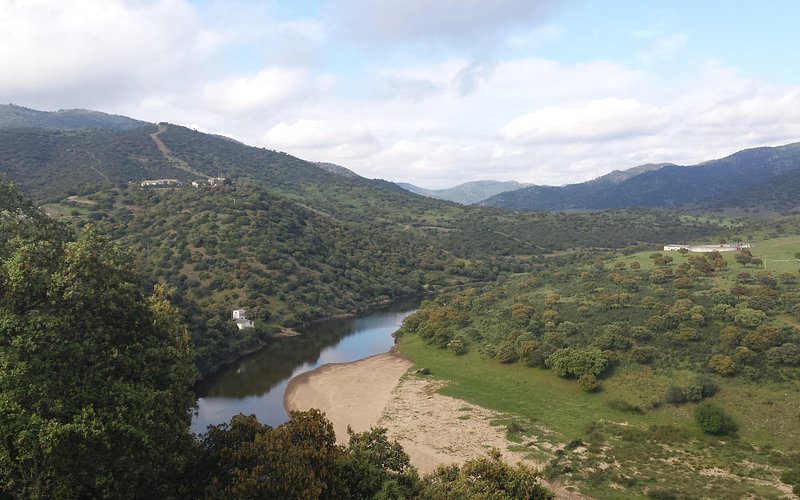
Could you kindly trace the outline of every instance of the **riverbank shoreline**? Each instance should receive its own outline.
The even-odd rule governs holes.
[[[397,439],[409,455],[414,466],[423,473],[430,473],[440,464],[462,463],[466,460],[484,455],[491,448],[498,448],[511,464],[524,459],[524,454],[509,452],[504,426],[493,425],[501,415],[496,412],[436,393],[447,382],[429,377],[406,376],[414,365],[393,347],[389,352],[346,363],[330,363],[296,376],[289,383],[284,394],[284,406],[287,411],[301,411],[316,408],[324,412],[333,425],[339,444],[348,443],[347,426],[356,432],[362,432],[374,427],[387,427],[389,439]]]
[[[274,334],[263,340],[259,340],[256,345],[235,353],[221,360],[211,367],[204,371],[198,370],[197,379],[195,383],[195,391],[198,395],[203,392],[202,388],[222,372],[272,344],[303,335],[305,330],[327,321],[357,318],[366,314],[407,302],[421,302],[428,296],[437,294],[443,290],[465,285],[453,285],[455,286],[416,294],[403,295],[388,299],[369,303],[350,312],[321,317],[310,321],[289,326],[283,326],[269,325],[277,329]]]
[[[347,429],[349,425],[354,432],[363,432],[377,424],[390,400],[393,393],[403,375],[412,367],[412,363],[404,357],[393,347],[390,351],[352,362],[325,364],[311,371],[300,374],[290,380],[284,393],[284,408],[288,411],[301,411],[313,408],[320,409],[333,424],[338,442],[345,444],[348,440]]]
[[[349,312],[318,318],[310,321],[289,326],[274,326],[279,329],[275,334],[264,340],[260,341],[256,345],[233,354],[204,371],[199,371],[195,383],[195,391],[198,395],[202,393],[202,387],[216,376],[233,365],[267,347],[272,343],[304,335],[303,331],[317,324],[332,320],[356,318],[371,311],[393,306],[394,304],[417,300],[421,302],[427,298],[443,292],[485,285],[492,281],[477,281],[473,282],[450,285],[428,290],[418,293],[403,295],[368,303]]]

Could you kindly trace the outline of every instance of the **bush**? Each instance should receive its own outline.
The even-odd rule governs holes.
[[[456,355],[463,355],[467,353],[467,349],[464,343],[461,339],[456,338],[450,341],[447,345],[447,350],[451,352]]]
[[[596,390],[600,387],[600,383],[598,379],[594,374],[590,373],[582,374],[578,379],[578,384],[583,390],[587,392],[591,392]]]
[[[679,387],[675,386],[670,386],[667,390],[665,394],[665,400],[668,404],[677,405],[682,404],[686,402],[686,396],[683,389]]]
[[[712,380],[708,377],[704,375],[700,375],[695,379],[695,384],[701,388],[702,396],[705,397],[710,397],[714,395],[719,389],[718,385]]]
[[[720,408],[714,405],[706,403],[700,403],[694,413],[695,421],[704,433],[715,435],[726,435],[734,433],[738,430],[738,426],[732,418]]]

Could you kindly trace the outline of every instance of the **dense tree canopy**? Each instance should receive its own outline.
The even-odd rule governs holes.
[[[161,496],[167,492],[167,481],[180,472],[186,449],[191,443],[187,428],[195,398],[190,388],[195,376],[188,344],[188,335],[161,287],[150,297],[145,296],[128,257],[89,227],[72,242],[66,236],[67,232],[14,196],[10,187],[2,184],[0,220],[0,353],[0,489],[15,496],[67,498],[94,496]]]

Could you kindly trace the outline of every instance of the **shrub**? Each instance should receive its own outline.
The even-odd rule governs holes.
[[[686,400],[695,402],[703,399],[702,387],[698,385],[692,384],[683,388],[683,390]]]
[[[652,346],[636,346],[631,351],[631,357],[636,363],[643,364],[647,364],[651,363],[654,359],[656,354],[656,349]]]
[[[701,388],[701,392],[703,397],[710,397],[714,395],[719,389],[718,385],[712,380],[708,377],[704,375],[700,375],[695,379],[695,384]]]
[[[625,413],[636,414],[643,414],[644,412],[640,407],[623,400],[617,399],[608,402],[608,406],[615,410],[620,411]]]
[[[707,403],[700,403],[694,413],[695,421],[703,432],[712,435],[726,435],[734,433],[738,430],[738,426],[732,418],[720,408],[714,405]]]
[[[583,390],[587,392],[591,392],[596,390],[600,387],[600,383],[598,379],[594,374],[590,373],[582,374],[578,379],[578,384]]]
[[[794,486],[792,491],[796,494],[800,494],[800,467],[796,467],[798,468],[791,469],[785,472],[781,476],[781,481],[785,483]]]
[[[467,353],[467,349],[464,343],[461,339],[456,338],[452,340],[447,344],[447,350],[451,352],[456,355],[462,355]]]
[[[667,389],[665,396],[665,400],[668,404],[677,405],[682,404],[686,402],[686,396],[682,388],[676,386],[672,386]]]
[[[518,358],[516,351],[512,343],[506,343],[499,347],[496,352],[495,357],[498,361],[506,364],[510,364],[516,362]]]
[[[563,348],[557,350],[546,359],[546,366],[560,376],[574,376],[579,377],[585,374],[599,375],[608,367],[608,360],[604,353],[597,349],[585,348]]]

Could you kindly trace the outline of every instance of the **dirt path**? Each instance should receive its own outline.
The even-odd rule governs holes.
[[[149,134],[150,138],[154,141],[158,149],[168,162],[177,168],[199,177],[208,178],[212,177],[191,167],[188,163],[174,155],[171,151],[164,143],[159,136],[168,128],[162,124],[157,124],[158,130],[156,132]]]
[[[109,177],[104,173],[99,170],[94,166],[88,164],[89,168],[90,168],[107,181],[111,182],[110,181]],[[89,153],[92,158],[98,165],[98,166],[102,164],[101,163],[94,154],[95,153]]]
[[[792,318],[788,315],[781,315],[777,316],[778,320],[795,328],[800,329],[800,322],[797,321]]]

